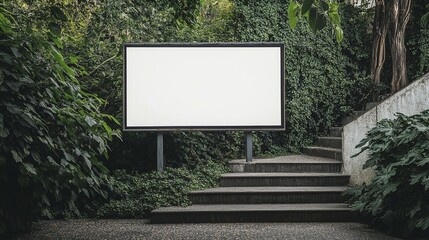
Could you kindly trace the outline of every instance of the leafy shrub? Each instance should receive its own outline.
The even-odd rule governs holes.
[[[49,29],[38,30],[18,24],[4,7],[0,4],[0,161],[0,233],[28,230],[33,218],[42,215],[51,217],[51,210],[62,209],[77,211],[76,202],[78,198],[89,199],[106,195],[103,186],[107,170],[98,159],[99,156],[107,156],[107,144],[115,133],[107,124],[105,120],[116,121],[112,116],[100,113],[99,109],[105,103],[101,99],[84,91],[76,77],[80,70],[73,56],[63,55],[58,20],[66,21],[60,8],[51,7],[53,15],[45,16],[50,22]],[[28,17],[24,15],[17,15],[20,19]]]
[[[225,163],[208,161],[203,164],[197,165],[196,169],[190,170],[184,167],[178,168],[166,168],[164,172],[136,173],[129,174],[122,170],[117,170],[107,179],[110,186],[109,193],[109,201],[97,203],[93,209],[97,209],[92,214],[98,217],[105,218],[135,218],[148,217],[148,214],[154,209],[166,206],[186,206],[190,204],[187,194],[190,191],[199,189],[217,187],[220,175],[228,171]]]
[[[429,234],[429,109],[411,117],[401,114],[397,114],[397,118],[393,120],[381,120],[375,128],[371,129],[357,147],[362,147],[361,151],[368,150],[369,158],[363,168],[371,168],[375,170],[375,175],[370,184],[353,188],[348,191],[352,197],[353,209],[373,217],[373,224],[381,227],[392,233],[398,234],[404,237],[412,235]]]

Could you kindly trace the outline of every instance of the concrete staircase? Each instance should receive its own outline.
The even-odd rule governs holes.
[[[271,159],[256,159],[251,163],[247,163],[243,160],[236,160],[230,161],[230,166],[233,172],[222,175],[220,179],[220,187],[190,192],[189,197],[193,204],[188,207],[165,207],[152,211],[151,222],[156,223],[246,222],[304,222],[317,221],[328,222],[355,221],[357,217],[344,202],[343,192],[349,182],[349,176],[340,173],[342,165],[341,144],[341,128],[332,128],[328,137],[320,137],[317,142],[318,146],[304,148],[305,155],[294,155],[279,157]]]
[[[317,156],[342,161],[342,127],[334,127],[330,129],[330,135],[326,137],[318,137],[318,139],[315,146],[308,147],[304,148],[303,153],[310,156]]]

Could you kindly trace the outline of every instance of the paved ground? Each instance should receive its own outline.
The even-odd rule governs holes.
[[[211,239],[271,239],[309,240],[314,239],[321,240],[325,239],[336,240],[387,240],[396,239],[373,230],[362,224],[356,223],[245,223],[223,224],[163,224],[159,225],[149,224],[147,220],[68,220],[68,221],[56,220],[52,221],[41,221],[35,224],[33,232],[16,238],[20,240],[41,239],[101,239],[148,239],[152,240],[163,239],[179,240],[182,239],[190,240],[194,239],[198,240]]]

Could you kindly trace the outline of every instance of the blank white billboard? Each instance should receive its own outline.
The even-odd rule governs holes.
[[[124,130],[135,130],[162,131],[169,130],[284,130],[284,72],[283,68],[284,46],[279,43],[261,43],[207,44],[124,44]]]

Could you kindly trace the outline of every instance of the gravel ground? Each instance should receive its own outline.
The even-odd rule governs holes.
[[[369,228],[365,225],[358,223],[244,223],[212,224],[149,224],[147,220],[63,220],[41,221],[34,224],[32,233],[27,234],[14,238],[19,240],[42,239],[95,239],[99,240],[104,239],[148,239],[152,240],[163,239],[179,240],[182,239],[190,240],[195,239],[201,240],[208,239],[273,239],[286,239],[309,240],[313,239],[346,240],[386,240],[395,239]]]

